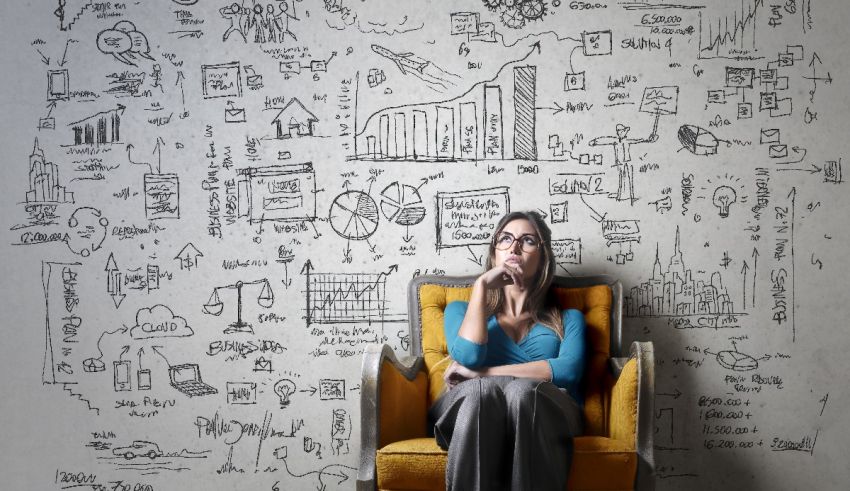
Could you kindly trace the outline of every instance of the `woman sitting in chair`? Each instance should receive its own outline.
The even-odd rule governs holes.
[[[448,490],[565,490],[572,456],[572,438],[582,432],[582,418],[580,386],[585,360],[585,321],[578,310],[559,310],[549,290],[556,268],[551,247],[551,231],[537,212],[512,212],[499,221],[491,243],[485,271],[475,281],[469,302],[451,302],[445,309],[445,335],[452,362],[444,377],[448,389],[429,410],[438,445],[448,450],[446,481]]]

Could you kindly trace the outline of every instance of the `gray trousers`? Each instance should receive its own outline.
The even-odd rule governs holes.
[[[568,393],[549,382],[504,376],[466,380],[442,395],[429,410],[430,421],[434,423],[435,438],[440,447],[448,450],[446,473],[447,491],[535,490],[565,490],[570,468],[574,436],[581,434],[583,425],[581,409]]]

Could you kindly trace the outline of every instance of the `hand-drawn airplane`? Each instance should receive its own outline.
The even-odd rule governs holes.
[[[402,53],[398,54],[388,49],[378,45],[374,44],[370,46],[374,52],[392,61],[396,64],[403,74],[407,74],[406,68],[414,70],[422,74],[424,69],[430,62],[428,61],[417,62],[409,58],[416,56],[412,53]]]

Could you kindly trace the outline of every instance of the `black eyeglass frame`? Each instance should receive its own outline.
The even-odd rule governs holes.
[[[535,246],[529,246],[534,248],[530,250],[526,250],[526,243],[520,242],[522,251],[529,253],[539,250],[544,242],[540,237],[535,234],[525,234],[515,237],[509,232],[502,231],[492,239],[495,249],[504,251],[505,250],[510,250],[518,240],[519,242],[526,237],[533,237],[537,242]],[[506,236],[511,237],[511,242],[505,247],[500,247],[499,244],[501,238]]]

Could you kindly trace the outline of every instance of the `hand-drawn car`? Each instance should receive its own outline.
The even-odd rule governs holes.
[[[157,444],[149,441],[135,440],[131,445],[123,447],[117,447],[112,450],[113,455],[122,456],[127,459],[132,459],[135,457],[146,456],[152,459],[162,456],[163,454]]]

